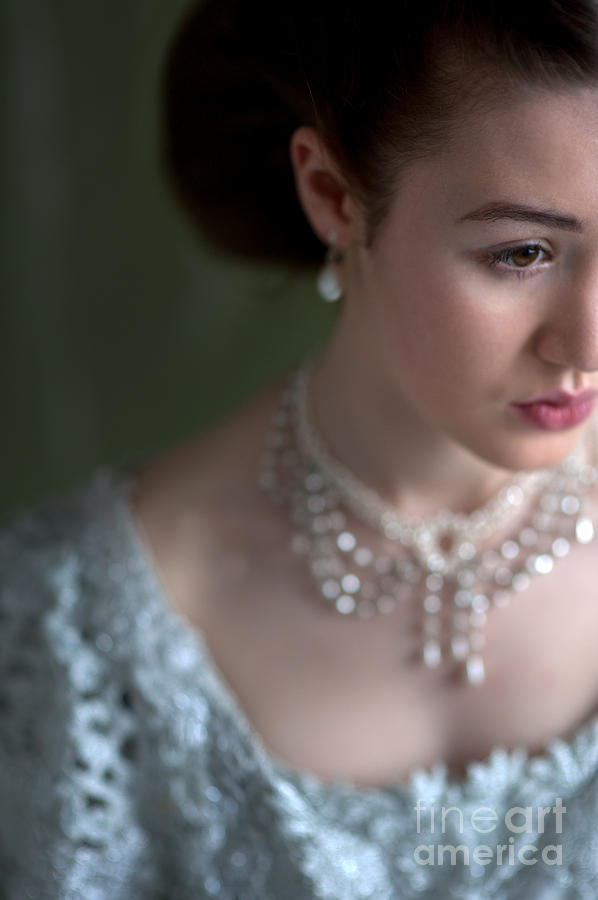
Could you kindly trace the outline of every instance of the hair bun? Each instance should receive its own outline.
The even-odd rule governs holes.
[[[248,257],[306,264],[321,259],[322,249],[298,203],[289,153],[289,138],[302,119],[287,101],[292,80],[279,70],[281,59],[273,59],[272,45],[277,29],[274,22],[263,19],[265,11],[274,14],[274,4],[257,5],[226,0],[208,0],[196,6],[183,21],[168,50],[163,81],[162,164],[184,208],[210,241],[223,249]],[[287,54],[284,64],[293,63]]]

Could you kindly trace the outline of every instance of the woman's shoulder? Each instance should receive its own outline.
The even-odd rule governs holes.
[[[50,805],[57,803],[53,780],[59,767],[74,766],[66,748],[74,723],[74,711],[82,697],[91,697],[109,661],[102,661],[101,628],[94,628],[93,609],[102,610],[100,591],[111,559],[107,548],[115,546],[114,486],[120,476],[116,469],[101,467],[63,493],[50,496],[18,512],[0,531],[0,804],[4,812],[0,825],[1,868],[7,848],[18,847],[23,860],[34,847],[26,830],[34,822],[42,823]]]
[[[198,435],[149,459],[137,469],[135,489],[131,496],[131,513],[149,556],[171,601],[194,619],[199,615],[198,598],[213,594],[214,579],[228,566],[236,550],[244,556],[253,557],[261,552],[265,534],[271,542],[280,536],[279,518],[258,484],[260,458],[264,448],[270,419],[285,381],[282,377],[269,383],[226,416]]]
[[[256,497],[255,469],[273,402],[284,379],[279,379],[265,387],[213,427],[153,457],[121,465],[100,465],[61,493],[52,494],[15,513],[10,520],[0,523],[0,633],[6,634],[8,626],[41,614],[47,615],[52,606],[83,605],[93,602],[94,592],[123,583],[126,571],[136,566],[152,574],[145,551],[150,551],[150,564],[172,555],[178,565],[189,534],[195,538],[201,529],[205,545],[209,547],[221,521],[238,522],[244,508],[253,516]]]
[[[0,529],[0,608],[5,610],[10,607],[31,611],[43,599],[47,599],[51,587],[57,594],[64,585],[67,571],[75,572],[85,558],[91,559],[100,552],[102,535],[110,529],[115,485],[119,478],[125,478],[125,472],[105,465],[95,470],[62,493],[50,495],[16,512]],[[37,589],[46,587],[43,598]]]
[[[4,749],[12,759],[33,751],[26,746],[41,732],[30,723],[51,720],[60,705],[66,710],[70,688],[80,688],[96,662],[96,648],[90,645],[90,639],[102,631],[94,625],[94,610],[102,609],[102,592],[112,586],[110,567],[127,564],[116,505],[116,487],[125,476],[124,472],[107,466],[98,469],[61,494],[50,496],[18,512],[0,531],[0,708],[4,724]],[[113,594],[115,605],[121,601]]]
[[[144,579],[150,576],[126,515],[126,496],[135,484],[126,467],[101,466],[62,493],[50,496],[20,511],[0,530],[0,710],[13,726],[12,733],[17,736],[17,721],[49,720],[58,708],[65,714],[71,697],[91,686],[106,654],[114,644],[115,629],[134,631],[134,615],[127,615],[135,591],[147,593]],[[126,656],[128,643],[124,639],[122,655]]]
[[[288,376],[282,375],[268,383],[207,428],[180,443],[149,458],[138,470],[138,492],[166,508],[187,501],[185,505],[196,502],[198,508],[207,508],[211,505],[221,507],[230,495],[236,505],[253,494],[257,481],[256,475],[258,462],[264,448],[270,418],[275,409],[277,400]]]
[[[97,501],[108,495],[109,486],[114,477],[114,470],[108,467],[101,467],[63,492],[48,495],[26,507],[19,509],[0,526],[0,585],[5,584],[8,578],[20,578],[51,570],[68,554],[72,554],[77,546],[85,543],[85,534],[101,517],[101,506],[97,506]]]

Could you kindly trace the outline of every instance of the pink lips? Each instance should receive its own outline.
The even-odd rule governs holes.
[[[587,389],[576,394],[572,394],[559,390],[534,397],[524,402],[511,404],[514,410],[522,419],[542,430],[561,430],[577,426],[587,419],[593,410],[598,392],[593,389]]]

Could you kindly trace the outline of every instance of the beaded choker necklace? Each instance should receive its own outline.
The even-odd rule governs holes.
[[[391,613],[398,604],[415,603],[419,609],[421,656],[424,665],[434,669],[448,656],[461,666],[468,684],[482,684],[485,678],[483,651],[488,609],[507,605],[513,596],[525,590],[533,577],[550,573],[559,559],[567,556],[573,543],[588,544],[594,537],[594,524],[584,510],[584,499],[597,478],[598,438],[592,422],[575,451],[556,468],[518,473],[483,506],[468,515],[442,510],[429,520],[402,515],[331,456],[315,428],[308,407],[308,387],[311,368],[310,361],[291,375],[272,417],[260,465],[259,484],[275,504],[289,504],[293,526],[292,551],[305,557],[317,587],[330,609],[339,614],[367,619],[374,615]],[[384,539],[386,550],[378,554],[358,540],[349,525],[348,512]],[[508,538],[489,550],[482,547],[512,518],[521,517],[525,502],[530,500],[530,510]]]

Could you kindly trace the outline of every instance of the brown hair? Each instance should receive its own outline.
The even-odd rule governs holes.
[[[162,161],[167,174],[185,208],[209,239],[222,247],[245,256],[305,263],[322,259],[322,247],[308,225],[297,200],[289,153],[289,137],[301,123],[317,128],[365,210],[371,237],[384,217],[403,165],[431,154],[450,138],[451,126],[469,109],[498,101],[501,87],[528,85],[554,88],[598,80],[598,0],[394,0],[343,1],[305,0],[300,4],[255,0],[206,0],[192,8],[172,41],[165,61],[163,87]]]

